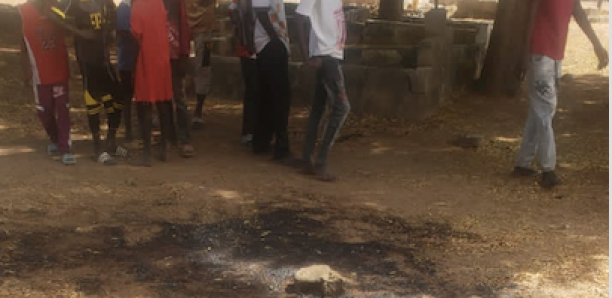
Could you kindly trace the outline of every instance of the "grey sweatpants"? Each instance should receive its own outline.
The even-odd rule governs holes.
[[[306,161],[310,161],[316,144],[320,124],[327,105],[331,110],[328,121],[315,162],[315,166],[327,166],[328,157],[331,149],[335,142],[336,138],[350,111],[350,104],[346,94],[343,71],[340,64],[340,60],[329,57],[322,57],[322,67],[317,71],[316,86],[316,91],[311,110],[304,145],[302,158]]]
[[[540,166],[543,171],[553,171],[556,167],[556,148],[554,132],[552,124],[557,109],[558,82],[561,70],[561,61],[552,59],[548,57],[539,55],[532,55],[530,69],[528,73],[528,92],[530,103],[528,116],[522,143],[516,161],[516,166],[527,168],[531,166],[535,158],[539,160]]]

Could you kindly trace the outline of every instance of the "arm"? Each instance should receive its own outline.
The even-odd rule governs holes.
[[[64,12],[57,7],[53,6],[50,10],[45,13],[45,16],[51,21],[68,32],[75,35],[85,39],[89,39],[92,40],[96,38],[94,30],[80,30],[73,26],[68,24],[66,21],[66,16]]]
[[[594,30],[583,8],[582,9],[581,1],[577,0],[574,6],[573,15],[576,21],[582,30],[586,35],[591,42],[594,48],[599,61],[598,69],[602,69],[608,66],[609,60],[608,53],[601,43]]]

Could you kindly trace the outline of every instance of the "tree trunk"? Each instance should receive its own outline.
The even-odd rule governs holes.
[[[531,1],[517,0],[500,0],[497,9],[494,27],[492,33],[489,47],[483,70],[483,75],[480,81],[480,85],[485,92],[491,96],[516,96],[520,88],[521,81],[517,72],[517,66],[520,65],[526,46],[526,36],[529,30],[528,25],[531,6]]]
[[[404,10],[403,8],[404,0],[380,0],[379,13],[379,18],[385,20],[396,21],[400,21],[402,18]]]

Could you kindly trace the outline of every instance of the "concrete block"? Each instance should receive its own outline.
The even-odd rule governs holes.
[[[385,67],[401,67],[402,60],[403,58],[397,50],[363,50],[362,53],[363,64],[366,66]]]
[[[392,23],[386,23],[379,22],[375,23],[368,23],[363,32],[363,40],[364,44],[383,45],[392,45],[396,43],[395,34],[396,31]]]
[[[351,108],[353,112],[361,112],[365,111],[365,107],[366,105],[364,95],[364,87],[370,72],[370,68],[365,66],[357,65],[343,65],[343,68],[345,80],[345,86],[349,100],[351,104]]]

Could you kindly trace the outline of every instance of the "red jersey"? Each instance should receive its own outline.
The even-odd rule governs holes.
[[[531,53],[546,56],[555,60],[563,60],[569,28],[569,23],[573,14],[574,5],[577,0],[541,0],[536,14],[531,44]]]
[[[45,18],[34,4],[27,2],[19,6],[19,11],[22,21],[22,29],[24,41],[27,47],[28,52],[33,75],[32,80],[34,84],[40,84],[44,85],[61,83],[69,80],[69,70],[68,57],[64,34],[61,28]]]
[[[135,96],[136,101],[141,101],[154,102],[171,100],[173,98],[172,85],[172,78],[170,62],[170,48],[168,42],[169,35],[166,18],[166,11],[161,0],[139,0],[132,3],[131,22],[131,29],[139,45],[139,52],[135,72]]]

